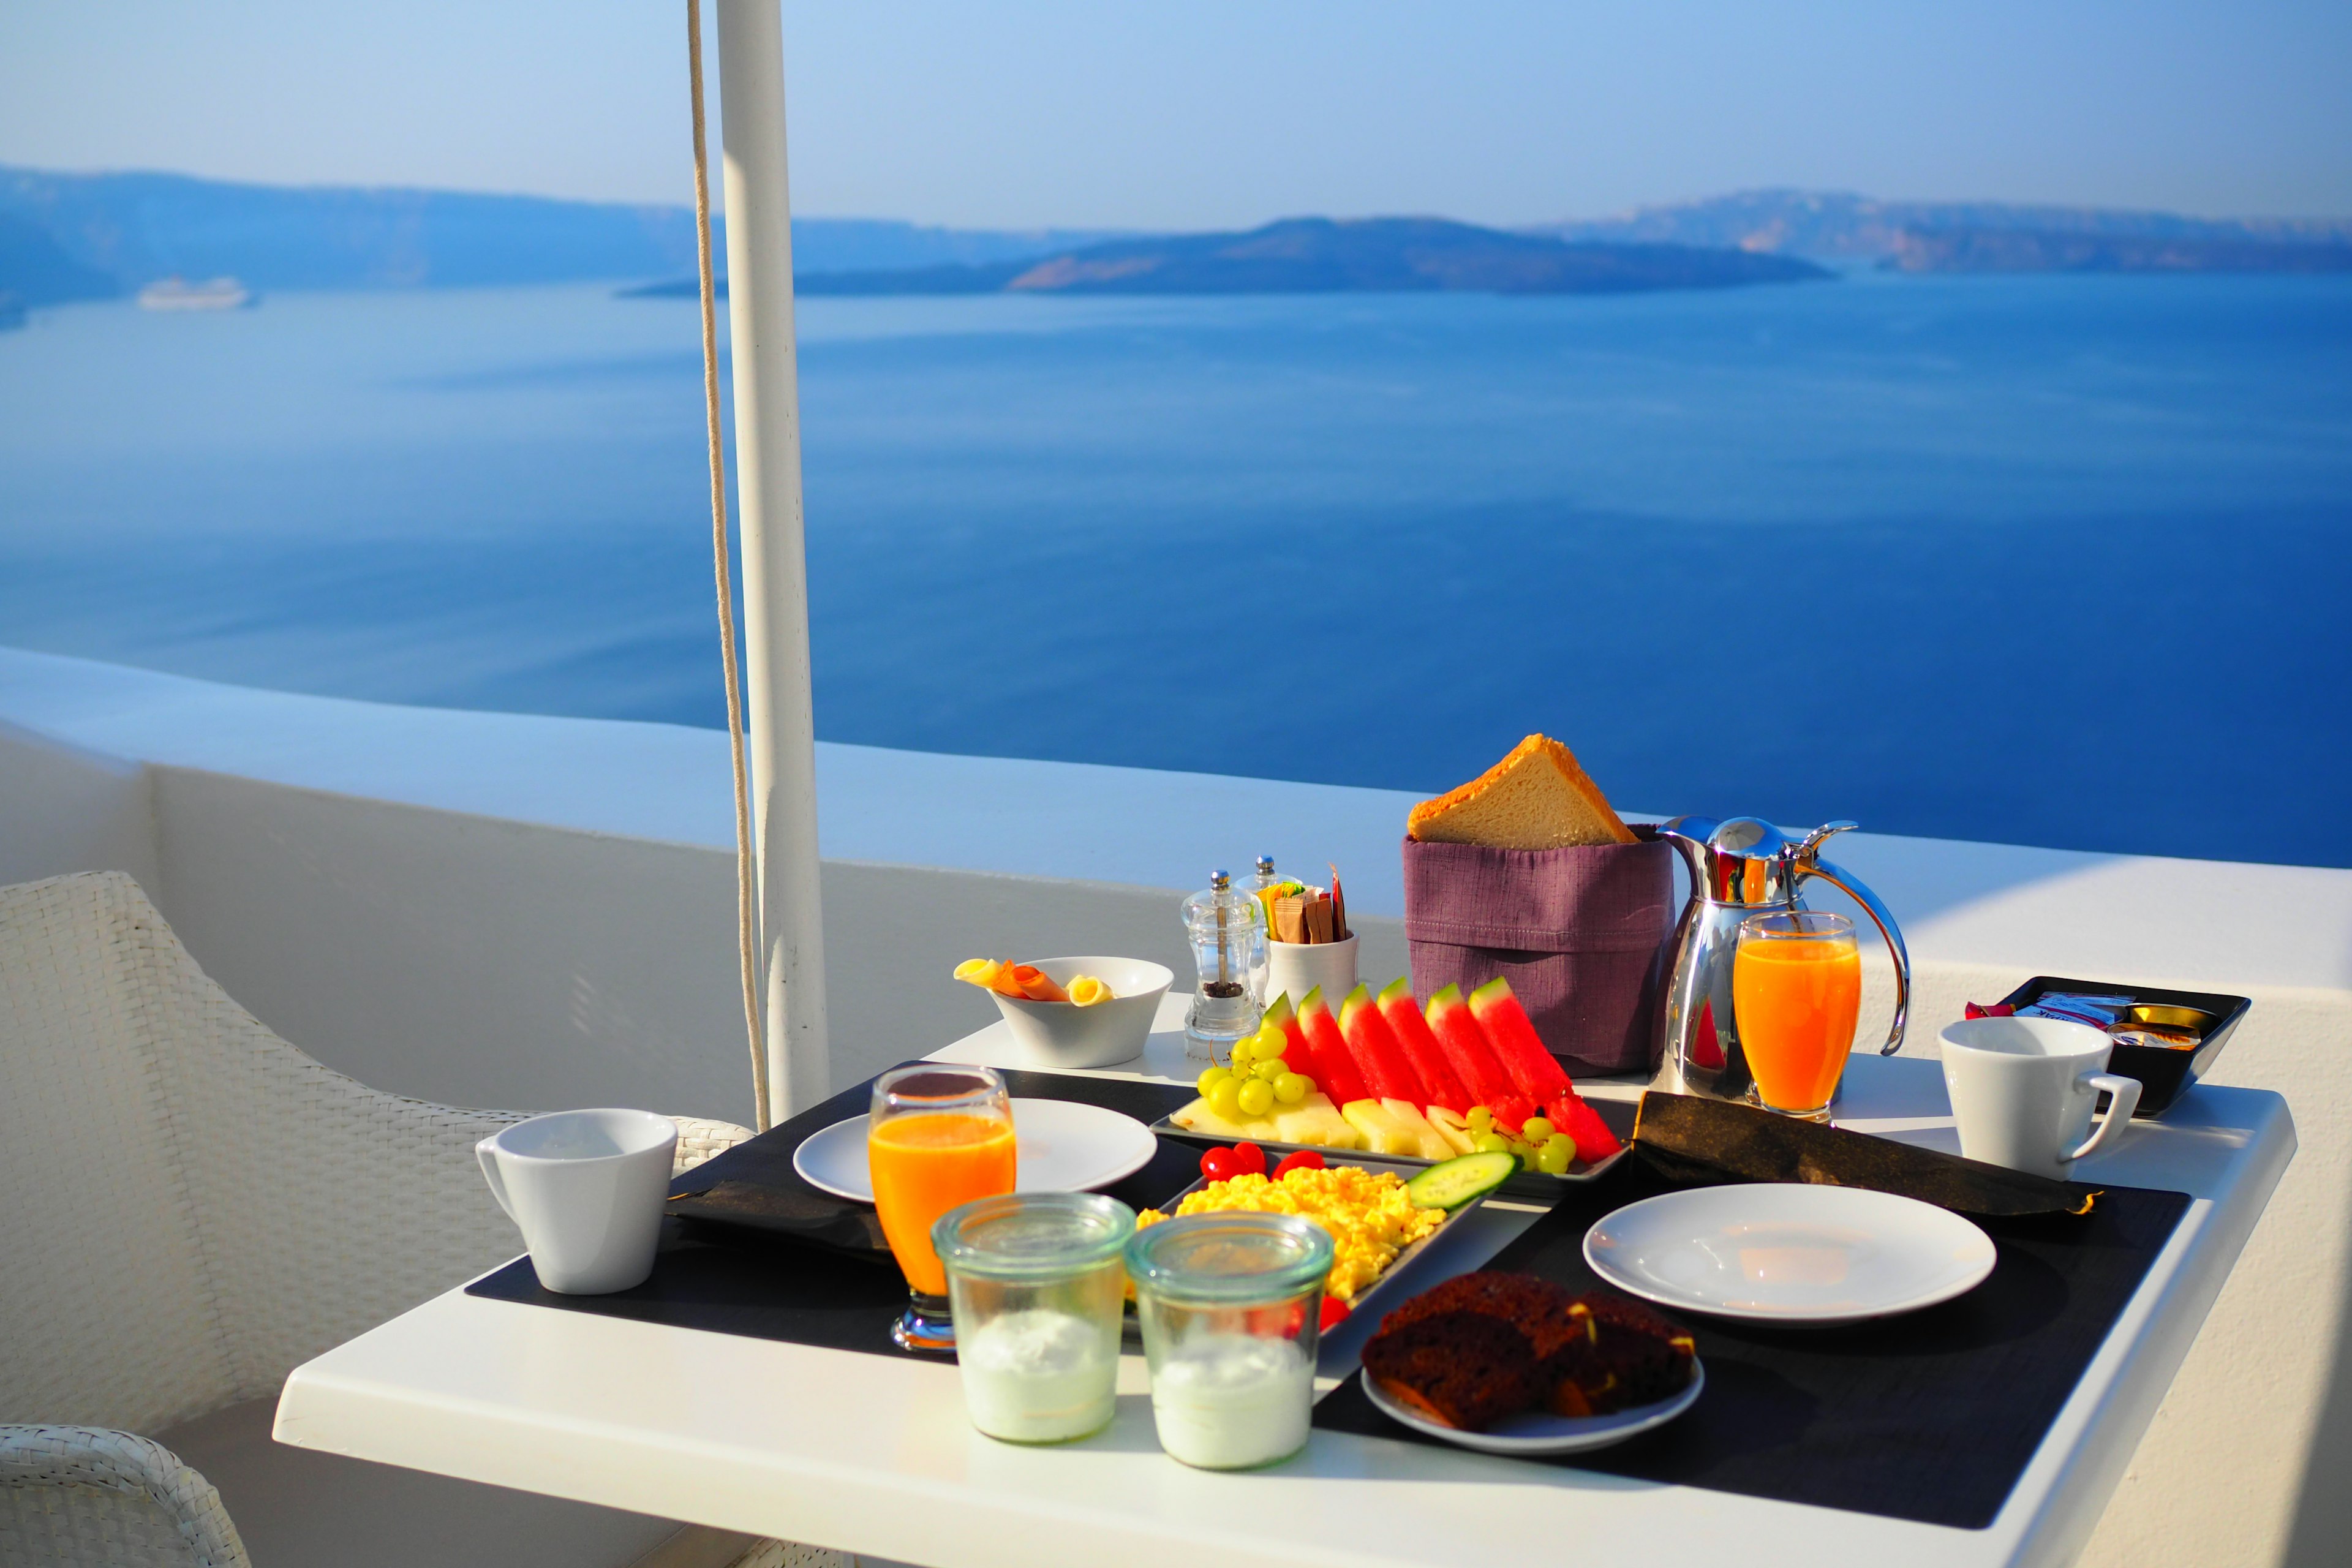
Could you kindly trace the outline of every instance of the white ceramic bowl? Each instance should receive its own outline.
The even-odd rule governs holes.
[[[1100,1068],[1131,1060],[1141,1054],[1161,1000],[1174,980],[1173,971],[1155,963],[1112,956],[1071,956],[1027,961],[1065,988],[1079,974],[1092,975],[1112,987],[1114,998],[1087,1006],[1064,1002],[1037,1002],[991,993],[1020,1049],[1024,1065],[1042,1068]]]

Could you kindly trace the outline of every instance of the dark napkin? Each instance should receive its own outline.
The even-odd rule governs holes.
[[[792,1153],[808,1135],[868,1110],[870,1079],[716,1157],[674,1181],[665,1244],[650,1279],[631,1290],[594,1296],[566,1296],[541,1289],[527,1255],[467,1288],[471,1295],[624,1319],[888,1355],[907,1354],[889,1340],[889,1325],[907,1304],[906,1286],[867,1205],[832,1197],[803,1182],[792,1169]],[[1189,1087],[1009,1069],[1003,1074],[1013,1098],[1071,1100],[1120,1111],[1148,1124],[1194,1098]],[[1198,1150],[1164,1138],[1152,1162],[1107,1192],[1139,1210],[1164,1201],[1198,1177]]]
[[[1694,1184],[1736,1180],[1851,1186],[1906,1196],[1974,1216],[2088,1214],[2102,1189],[2023,1173],[1883,1138],[1783,1116],[1759,1108],[1695,1096],[1651,1091],[1643,1095],[1632,1144],[1638,1159],[1669,1180]]]
[[[1707,1385],[1694,1408],[1666,1426],[1606,1450],[1537,1462],[1968,1529],[1990,1525],[2046,1432],[2190,1202],[2183,1194],[2111,1186],[2089,1216],[2043,1215],[1978,1220],[1997,1245],[1997,1265],[1984,1284],[1953,1301],[1874,1324],[1787,1331],[1670,1312],[1693,1332]],[[1538,1275],[1580,1291],[1599,1286],[1580,1253],[1590,1225],[1616,1207],[1685,1185],[1630,1160],[1591,1187],[1577,1190],[1486,1267]],[[1391,1422],[1364,1395],[1356,1373],[1316,1407],[1317,1426],[1408,1442],[1436,1442]]]

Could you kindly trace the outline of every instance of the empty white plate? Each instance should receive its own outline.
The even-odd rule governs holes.
[[[1010,1101],[1016,1136],[1016,1191],[1086,1191],[1110,1184],[1143,1167],[1156,1152],[1157,1140],[1142,1121],[1109,1110],[1080,1102],[1016,1097]],[[793,1153],[795,1172],[816,1187],[838,1196],[870,1203],[873,1198],[866,1152],[867,1119],[862,1116],[831,1125],[805,1139]]]
[[[1545,1412],[1527,1412],[1511,1417],[1483,1432],[1465,1431],[1437,1423],[1392,1401],[1370,1376],[1361,1379],[1365,1394],[1376,1407],[1401,1425],[1460,1447],[1498,1455],[1555,1455],[1599,1448],[1614,1444],[1674,1419],[1695,1404],[1704,1388],[1704,1366],[1694,1359],[1692,1380],[1686,1388],[1667,1401],[1599,1416],[1570,1417]]]
[[[1696,1188],[1643,1200],[1608,1215],[1589,1229],[1582,1247],[1587,1263],[1610,1284],[1665,1306],[1746,1321],[1802,1324],[1843,1323],[1909,1312],[1959,1296],[1982,1281],[1994,1267],[1995,1247],[1983,1230],[1967,1219],[1924,1202],[1870,1191],[1824,1185],[1769,1184]]]

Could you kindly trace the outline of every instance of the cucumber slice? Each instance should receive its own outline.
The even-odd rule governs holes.
[[[1496,1189],[1519,1170],[1519,1160],[1509,1152],[1482,1152],[1458,1156],[1435,1164],[1407,1182],[1404,1191],[1409,1201],[1416,1207],[1453,1210]]]

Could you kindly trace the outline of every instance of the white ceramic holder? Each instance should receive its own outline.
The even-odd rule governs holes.
[[[1357,983],[1358,938],[1352,934],[1343,940],[1328,943],[1295,943],[1269,940],[1265,946],[1269,956],[1257,991],[1261,1005],[1270,1005],[1277,995],[1287,995],[1295,1010],[1312,988],[1320,987],[1326,1003],[1335,1015],[1342,1000]]]

